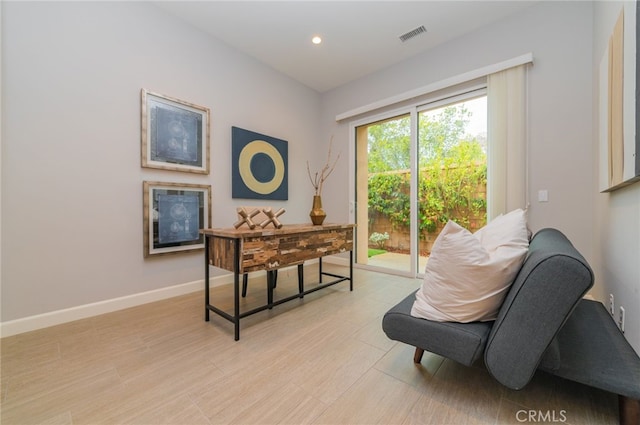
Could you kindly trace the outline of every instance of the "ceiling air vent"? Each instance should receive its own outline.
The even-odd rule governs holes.
[[[402,42],[406,42],[406,41],[419,35],[420,34],[428,32],[424,26],[420,26],[420,27],[414,29],[404,34],[399,36],[399,38]]]

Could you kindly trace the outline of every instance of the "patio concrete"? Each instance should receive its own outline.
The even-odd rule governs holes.
[[[382,267],[395,270],[410,271],[410,256],[407,254],[388,252],[387,253],[381,254],[368,258],[367,265],[378,267]],[[418,273],[422,274],[424,272],[428,257],[421,256],[419,259]]]

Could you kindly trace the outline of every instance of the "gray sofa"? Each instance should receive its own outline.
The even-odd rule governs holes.
[[[499,382],[509,388],[518,390],[526,386],[538,369],[564,378],[618,394],[620,423],[640,425],[640,359],[618,328],[602,304],[582,298],[593,285],[593,273],[587,262],[560,231],[550,228],[541,230],[532,238],[527,256],[494,321],[469,323],[437,322],[411,316],[410,312],[415,298],[415,293],[407,297],[384,315],[382,328],[389,338],[416,347],[414,362],[420,363],[424,350],[438,354],[469,366],[482,358],[490,374]]]

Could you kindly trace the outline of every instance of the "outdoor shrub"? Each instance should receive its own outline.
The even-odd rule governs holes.
[[[389,240],[390,235],[386,232],[382,234],[378,232],[375,232],[370,235],[369,240],[381,249],[385,247],[384,246],[387,240]]]

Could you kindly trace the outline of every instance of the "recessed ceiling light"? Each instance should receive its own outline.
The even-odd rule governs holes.
[[[322,42],[322,38],[319,36],[314,36],[312,39],[312,43],[316,44],[320,44]]]

